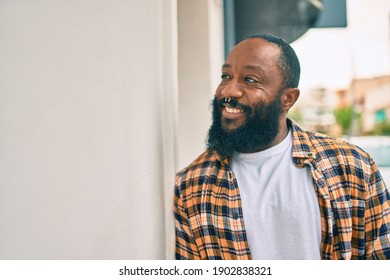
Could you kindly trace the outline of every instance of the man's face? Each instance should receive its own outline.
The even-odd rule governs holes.
[[[261,39],[249,39],[235,47],[229,55],[222,69],[222,80],[216,91],[213,107],[213,122],[210,128],[207,142],[208,148],[215,150],[224,155],[231,155],[237,152],[254,152],[270,144],[275,138],[279,131],[279,121],[283,111],[280,98],[281,94],[282,76],[276,62],[280,52],[278,47]],[[224,98],[230,99],[227,103]]]
[[[243,124],[249,116],[247,115],[249,107],[254,112],[255,108],[261,104],[265,106],[274,101],[280,90],[282,84],[283,78],[277,64],[277,60],[280,54],[280,50],[277,46],[262,39],[248,39],[236,46],[231,52],[222,68],[221,82],[216,90],[215,99],[220,100],[225,98],[230,98],[237,101],[240,105],[234,107],[228,103],[224,103],[220,108],[222,116],[222,127],[227,130],[234,130]]]

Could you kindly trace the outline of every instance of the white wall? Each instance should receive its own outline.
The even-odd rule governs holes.
[[[195,159],[205,148],[205,141],[211,118],[211,108],[210,104],[216,88],[220,80],[221,71],[221,67],[223,63],[223,9],[222,0],[178,0],[178,24],[179,68],[179,125],[178,142],[179,168],[185,167]]]
[[[171,248],[172,231],[170,227],[172,178],[175,167],[175,150],[176,70],[176,0],[83,0],[1,0],[0,5],[0,226],[0,259],[162,259]]]

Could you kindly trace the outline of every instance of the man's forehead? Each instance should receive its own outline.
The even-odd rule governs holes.
[[[263,57],[263,56],[274,57],[279,57],[281,51],[279,46],[266,40],[262,38],[251,38],[243,41],[237,44],[230,52],[227,58],[227,62],[231,58],[236,56],[243,57],[253,57],[253,59],[260,56]]]
[[[264,71],[263,67],[261,65],[249,64],[247,65],[243,65],[243,68],[249,70],[253,70],[257,71],[262,72]],[[228,69],[232,68],[232,65],[228,63],[224,63],[222,66],[222,68],[228,68]]]
[[[231,68],[235,66],[239,66],[246,69],[251,70],[265,71],[264,67],[276,66],[278,60],[281,52],[279,46],[278,46],[263,39],[255,38],[251,38],[243,41],[236,45],[231,51],[227,57],[223,68]]]
[[[272,52],[276,54],[280,54],[280,47],[277,45],[262,38],[250,38],[243,41],[242,41],[235,46],[234,46],[229,55],[235,52],[238,52],[243,51],[251,53],[258,52]]]

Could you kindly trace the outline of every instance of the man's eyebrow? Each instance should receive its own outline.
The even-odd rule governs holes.
[[[222,68],[231,68],[231,65],[230,64],[226,64],[226,63],[222,65]]]

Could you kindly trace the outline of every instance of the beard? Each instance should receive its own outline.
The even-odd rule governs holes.
[[[224,156],[232,156],[238,153],[245,153],[254,152],[266,146],[272,142],[278,134],[280,127],[279,122],[282,111],[281,99],[279,95],[277,95],[276,99],[268,105],[264,105],[261,101],[254,109],[245,105],[239,103],[235,100],[231,100],[230,105],[232,107],[238,106],[244,110],[246,117],[245,123],[232,130],[228,130],[223,127],[223,122],[228,123],[232,121],[228,119],[222,120],[222,114],[220,108],[223,108],[224,99],[217,100],[215,97],[212,103],[212,124],[209,130],[206,143],[209,150],[213,150]]]

